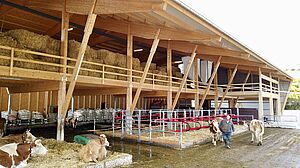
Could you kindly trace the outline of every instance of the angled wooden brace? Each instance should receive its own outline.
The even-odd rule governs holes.
[[[158,46],[159,41],[160,41],[159,37],[160,31],[160,29],[158,29],[155,36],[154,41],[153,41],[149,56],[146,64],[145,67],[143,74],[138,87],[136,92],[135,95],[134,99],[131,105],[130,111],[133,112],[135,108],[139,98],[142,88],[143,85],[145,81],[148,71],[154,55]]]
[[[197,53],[196,54],[198,46],[196,45],[194,49],[188,64],[187,68],[185,70],[183,79],[178,90],[174,99],[173,105],[172,106],[172,110],[176,109],[175,108],[180,95],[185,84],[190,70],[192,66],[194,59]]]
[[[83,60],[85,52],[87,47],[88,41],[93,29],[96,19],[97,16],[94,12],[97,1],[98,0],[94,0],[91,10],[89,13],[85,26],[83,39],[79,49],[78,55],[75,67],[71,78],[69,87],[67,93],[66,97],[62,110],[62,116],[65,116],[67,112],[72,96],[77,80],[81,65],[82,65]]]
[[[217,61],[215,67],[214,65],[214,70],[211,76],[205,91],[203,96],[202,97],[199,107],[199,109],[201,109],[203,105],[207,95],[210,89],[211,83],[212,85],[213,80],[215,77],[216,76],[219,65],[220,65],[222,56],[220,56]]]
[[[238,65],[236,65],[234,70],[231,75],[230,79],[229,79],[227,87],[224,93],[223,94],[222,99],[221,97],[221,102],[219,104],[217,109],[221,109],[220,108],[225,99],[225,97],[227,94],[230,88],[236,73],[238,68]]]

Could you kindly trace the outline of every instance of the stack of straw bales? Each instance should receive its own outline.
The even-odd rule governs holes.
[[[52,38],[48,36],[37,34],[26,30],[20,29],[11,30],[4,33],[0,33],[0,45],[45,53],[56,55],[60,55],[60,41]],[[103,67],[102,65],[95,65],[95,63],[108,65],[115,66],[122,68],[127,68],[127,56],[122,54],[112,52],[104,49],[96,50],[92,49],[91,47],[87,46],[84,59],[87,63],[82,63],[82,68],[79,74],[86,76],[98,77],[102,77],[102,73],[96,71],[102,71]],[[15,54],[15,58],[23,59],[28,60],[33,60],[51,63],[59,64],[62,60],[54,58],[47,57],[35,55],[36,54],[23,53],[16,51]],[[14,67],[26,68],[38,70],[44,70],[56,72],[60,72],[61,68],[57,67],[27,62],[15,61]],[[81,43],[74,40],[69,40],[68,45],[68,57],[76,60],[78,55],[79,50]],[[167,66],[157,66],[155,63],[151,63],[149,70],[149,73],[164,75],[167,75]],[[140,63],[140,60],[137,58],[133,58],[133,64],[132,66],[133,70],[143,71],[146,64],[145,62]],[[127,71],[122,69],[118,69],[110,67],[105,67],[105,71],[120,74],[126,75]],[[127,77],[114,74],[105,74],[105,78],[123,80],[127,80]],[[182,77],[179,68],[172,66],[173,76]],[[9,58],[11,54],[9,50],[0,49],[0,55]],[[1,59],[0,66],[9,66],[11,60],[7,59],[8,60]],[[153,74],[148,74],[145,83],[152,83]],[[75,66],[76,61],[72,61],[68,60],[68,65]],[[137,76],[141,77],[142,73],[137,72],[133,72],[133,76]],[[167,80],[167,77],[155,77],[156,79]],[[137,78],[134,78],[133,81],[138,82],[141,80]],[[68,73],[72,73],[74,69],[68,69]],[[163,84],[163,82],[156,82],[159,84]]]

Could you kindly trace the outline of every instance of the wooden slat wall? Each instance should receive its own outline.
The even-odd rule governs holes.
[[[57,91],[50,91],[48,92],[48,96],[49,97],[45,98],[46,93],[44,92],[21,93],[19,94],[12,94],[12,110],[19,111],[17,110],[27,109],[31,111],[35,111],[44,112],[46,111],[46,104],[49,112],[50,106],[57,106],[58,96]],[[107,108],[114,108],[114,96],[112,95],[97,95],[95,96],[75,96],[74,103],[75,109],[84,108],[99,108],[101,107],[101,103],[105,103]],[[8,100],[8,95],[6,89],[7,88],[0,88],[0,111],[5,111],[7,110]],[[125,109],[126,107],[126,97],[122,96],[117,96],[116,99],[116,107],[121,109]],[[143,103],[142,99],[139,99],[137,108],[142,108],[143,104]],[[45,100],[49,100],[46,103]],[[71,104],[70,107],[71,109]]]

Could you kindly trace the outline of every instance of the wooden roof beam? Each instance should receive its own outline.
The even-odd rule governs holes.
[[[98,28],[112,31],[124,34],[128,33],[127,32],[127,25],[130,24],[132,33],[135,37],[139,37],[147,39],[152,39],[155,34],[156,30],[160,27],[161,31],[159,38],[162,40],[169,40],[190,41],[198,41],[205,40],[205,41],[219,38],[218,36],[210,35],[200,31],[189,31],[180,29],[171,28],[163,26],[149,25],[151,24],[132,22],[124,20],[118,20],[111,18],[106,17],[96,22],[95,27]]]
[[[165,10],[166,6],[166,3],[161,0],[125,0],[127,1],[121,0],[99,0],[96,5],[95,10],[95,14],[112,14],[123,13],[144,12],[157,11],[161,10]],[[80,14],[83,15],[87,15],[93,3],[93,0],[68,0],[66,8],[67,8],[67,12],[72,13]],[[36,8],[40,8],[61,11],[62,9],[62,5],[61,0],[51,0],[51,2],[42,0],[37,0],[33,1],[29,1],[27,6]]]
[[[13,86],[9,86],[9,91],[12,93],[21,93],[38,92],[45,91],[58,90],[58,82],[54,82],[49,81],[45,82],[33,82],[26,84],[14,84]]]

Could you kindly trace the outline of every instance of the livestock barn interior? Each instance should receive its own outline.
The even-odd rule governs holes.
[[[185,112],[184,117],[195,117],[196,114],[209,115],[228,110],[234,114],[252,115],[256,118],[262,119],[267,116],[281,115],[287,99],[287,94],[292,78],[253,51],[230,36],[179,1],[175,0],[131,0],[125,1],[95,0],[54,0],[50,1],[0,0],[0,23],[1,27],[0,40],[0,106],[1,116],[7,119],[8,126],[57,124],[57,140],[64,141],[64,123],[65,117],[77,117],[80,123],[89,122],[113,123],[117,122],[117,115],[121,114],[130,132],[135,122],[131,118],[139,112],[146,112],[145,116],[149,116],[149,110],[160,111],[159,116],[172,118],[174,113]]]

